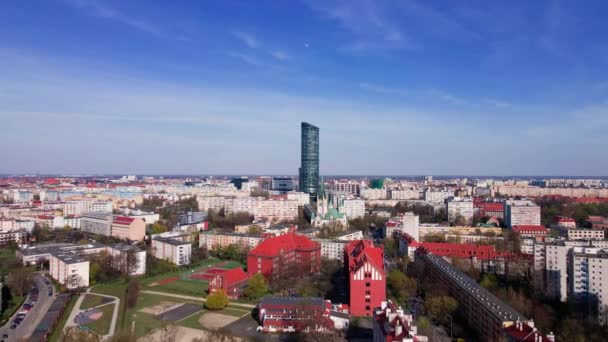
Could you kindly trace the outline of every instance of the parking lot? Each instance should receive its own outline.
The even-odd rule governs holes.
[[[53,296],[55,295],[52,284],[43,276],[36,274],[34,276],[34,285],[28,294],[24,303],[8,322],[0,329],[0,342],[13,342],[30,336],[38,323],[46,313],[52,301]]]

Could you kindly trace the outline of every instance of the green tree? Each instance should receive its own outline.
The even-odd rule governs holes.
[[[137,278],[130,278],[129,282],[126,289],[126,302],[127,308],[134,308],[137,302],[140,289],[140,287],[139,282]]]
[[[229,300],[225,292],[220,290],[213,293],[208,296],[207,297],[204,305],[206,309],[213,310],[219,310],[223,309],[228,305],[229,301]]]
[[[458,302],[453,297],[447,296],[432,296],[434,297],[427,298],[425,302],[425,306],[431,317],[433,317],[441,322],[445,322],[447,315],[451,315],[458,307]]]
[[[151,234],[158,234],[169,231],[168,230],[168,227],[158,222],[151,225],[150,230]]]
[[[416,294],[417,288],[415,279],[409,277],[399,270],[395,269],[390,271],[387,277],[387,286],[389,290],[391,297],[395,298],[400,302],[404,302]]]
[[[261,273],[257,273],[250,278],[247,283],[247,286],[244,291],[244,295],[251,300],[256,300],[264,296],[269,291],[267,283],[265,277]]]
[[[481,277],[480,285],[490,291],[495,291],[498,287],[498,280],[494,274],[483,274],[482,279]]]

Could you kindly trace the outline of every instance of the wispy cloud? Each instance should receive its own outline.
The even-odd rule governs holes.
[[[243,53],[235,52],[230,52],[229,51],[228,56],[235,58],[245,63],[255,66],[261,66],[262,64],[258,59],[252,56]]]
[[[166,34],[154,26],[145,21],[126,14],[102,2],[94,0],[64,0],[70,5],[83,10],[86,10],[99,17],[115,21],[141,31],[161,37],[166,37]]]
[[[365,83],[367,82],[363,82],[359,83],[359,88],[369,91],[377,93],[387,94],[401,96],[405,96],[408,94],[405,90],[395,88],[387,87],[375,84]]]
[[[291,58],[291,56],[287,53],[281,50],[275,50],[270,52],[271,56],[278,60],[283,61],[285,61]]]
[[[244,44],[250,48],[256,48],[258,45],[258,41],[254,35],[250,33],[243,31],[238,30],[236,31],[232,31],[232,33],[237,39],[241,40]]]
[[[486,99],[482,101],[483,103],[491,105],[498,108],[509,108],[513,106],[513,104],[509,102],[495,99]]]
[[[355,41],[344,46],[349,50],[357,52],[370,51],[374,51],[378,52],[389,49],[406,48],[414,48],[414,44],[387,13],[380,3],[370,0],[354,0],[345,2],[339,1],[320,1],[312,0],[307,2],[312,8],[326,18],[338,22],[342,28],[352,33],[355,37]]]
[[[445,102],[456,105],[462,105],[467,103],[468,102],[459,97],[439,89],[434,88],[429,91],[430,95],[444,102]]]

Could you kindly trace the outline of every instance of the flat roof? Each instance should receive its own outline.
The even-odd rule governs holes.
[[[51,244],[37,245],[20,248],[19,251],[22,255],[30,256],[44,254],[56,253],[60,253],[72,251],[77,250],[83,250],[101,248],[106,246],[102,244],[97,242],[90,242],[84,245],[80,245],[69,243],[61,243]]]
[[[193,242],[189,241],[184,241],[169,237],[165,238],[154,238],[153,240],[159,241],[159,242],[168,244],[176,246],[191,244]]]
[[[430,253],[420,256],[425,258],[432,264],[442,273],[448,277],[464,291],[465,291],[479,303],[503,321],[527,320],[523,315],[481,286],[474,280],[448,262],[442,257]]]

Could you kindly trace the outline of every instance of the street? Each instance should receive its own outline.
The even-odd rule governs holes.
[[[4,326],[0,328],[0,337],[8,334],[8,338],[2,338],[2,341],[9,342],[16,342],[18,338],[26,338],[30,336],[39,322],[46,313],[52,302],[55,295],[55,290],[49,297],[48,288],[44,281],[44,277],[36,273],[34,276],[35,283],[39,290],[38,298],[35,304],[19,325],[14,329],[9,329],[17,313],[23,309],[21,307]]]

